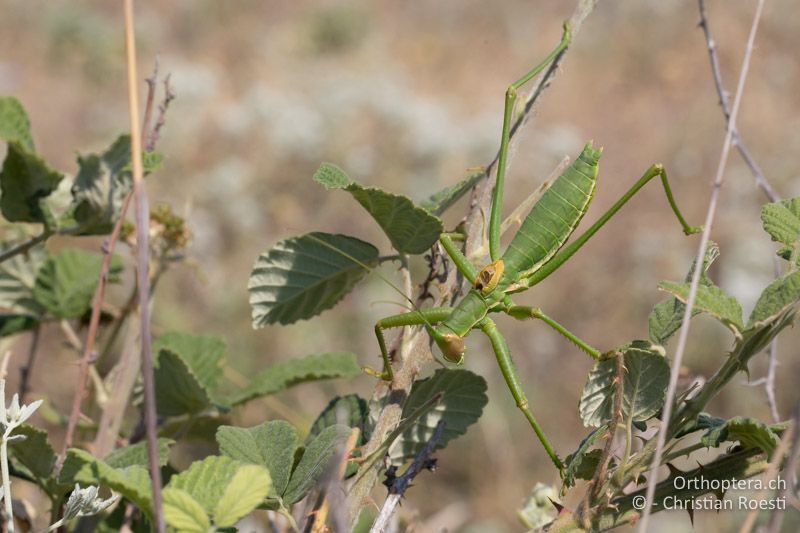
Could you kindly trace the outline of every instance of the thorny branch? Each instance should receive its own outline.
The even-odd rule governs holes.
[[[424,335],[415,335],[410,338],[406,337],[406,355],[400,368],[396,371],[392,387],[378,416],[371,440],[364,446],[364,454],[368,455],[378,449],[383,441],[400,422],[404,403],[410,392],[413,382],[423,363],[427,362],[431,357],[427,339]],[[487,181],[479,201],[474,193],[466,220],[467,245],[468,253],[482,245],[484,213],[490,203],[492,186]],[[369,493],[377,481],[379,466],[377,465],[361,476],[351,489],[349,501],[349,518],[353,524],[361,509],[369,500]],[[550,68],[541,75],[535,89],[526,100],[520,116],[515,124],[512,134],[519,130],[535,107],[539,97],[558,72],[558,68],[566,56],[567,49],[555,58]],[[569,21],[571,26],[573,39],[578,35],[583,22],[594,9],[598,0],[580,0]],[[461,282],[452,268],[448,280],[440,286],[439,301],[443,301],[459,293]],[[494,159],[487,167],[485,176],[488,177],[494,164]]]
[[[726,127],[730,122],[730,114],[728,93],[723,84],[717,51],[716,42],[711,32],[705,8],[705,0],[698,0],[700,19],[699,25],[703,30],[707,46],[713,78],[720,105],[726,122]],[[781,201],[781,197],[775,190],[764,175],[760,167],[741,138],[737,128],[732,128],[733,141],[753,175],[756,182],[771,202]],[[777,364],[777,340],[773,340],[768,349],[768,372],[766,377],[753,383],[753,385],[764,385],[768,402],[774,422],[780,421],[775,394],[775,380]],[[776,266],[776,276],[780,273]]]
[[[63,462],[67,449],[72,446],[77,425],[80,418],[81,405],[86,392],[89,373],[89,365],[98,357],[94,348],[99,329],[99,325],[111,261],[117,243],[119,239],[124,221],[133,196],[133,190],[125,196],[118,218],[108,239],[103,244],[102,249],[104,256],[100,275],[92,306],[86,339],[83,345],[82,355],[79,365],[78,383],[76,387],[64,442],[60,458]],[[152,76],[147,79],[148,90],[142,130],[143,142],[148,138],[149,123],[155,98],[156,80],[158,73],[158,60],[156,59]],[[159,116],[159,120],[163,120],[163,116]]]
[[[162,485],[158,453],[156,419],[155,388],[151,348],[150,313],[149,307],[150,295],[149,264],[149,209],[147,195],[143,177],[139,108],[137,85],[138,77],[136,73],[136,49],[134,27],[133,0],[124,0],[126,54],[128,75],[128,102],[131,130],[131,148],[133,187],[136,206],[137,280],[139,303],[140,325],[141,365],[144,388],[144,408],[146,424],[148,460],[151,479],[153,510],[153,524],[158,533],[165,533],[166,526],[161,495]]]
[[[686,303],[677,345],[671,369],[670,378],[661,419],[663,422],[657,436],[657,442],[649,474],[644,507],[638,531],[646,533],[657,484],[657,478],[677,390],[677,383],[683,357],[685,352],[693,309],[699,285],[702,268],[695,268],[691,281],[689,294]],[[719,197],[736,125],[736,120],[744,91],[744,86],[754,48],[754,42],[765,0],[759,0],[753,19],[746,47],[733,105],[727,125],[725,140],[722,148],[701,238],[696,257],[696,265],[702,265],[703,260],[713,224]]]
[[[401,476],[394,476],[394,470],[388,470],[385,484],[389,490],[389,495],[385,501],[383,506],[369,533],[382,533],[388,525],[389,521],[401,499],[410,486],[415,477],[425,469],[434,471],[436,467],[436,459],[431,457],[439,440],[440,440],[446,425],[445,420],[440,420],[436,425],[433,435],[423,449],[418,452],[413,462]]]

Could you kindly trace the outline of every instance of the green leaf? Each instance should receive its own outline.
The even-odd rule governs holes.
[[[691,433],[705,429],[711,429],[725,425],[726,420],[722,418],[713,416],[704,412],[699,414],[697,418],[693,424],[676,434],[675,438],[680,438]]]
[[[438,422],[443,419],[447,423],[435,449],[444,448],[450,441],[466,433],[468,427],[477,421],[481,415],[484,407],[489,402],[486,394],[487,386],[484,378],[465,369],[438,369],[431,378],[415,381],[403,411],[403,418],[407,417],[439,393],[443,394],[441,402],[425,414],[414,424],[407,429],[393,446],[390,455],[394,461],[402,461],[412,458],[425,446],[432,436]]]
[[[136,465],[145,467],[149,467],[149,460],[147,446],[145,441],[119,448],[111,452],[104,460],[107,464],[113,468],[124,468]],[[158,447],[159,465],[166,466],[169,457],[170,448],[175,442],[174,440],[165,438],[157,438]]]
[[[31,316],[25,315],[4,313],[0,313],[0,337],[4,337],[35,328],[40,323],[37,319]]]
[[[228,400],[233,405],[237,405],[254,398],[273,394],[298,384],[324,379],[356,377],[362,373],[354,354],[347,352],[332,352],[328,353],[310,355],[303,358],[279,362],[256,375],[249,384],[238,391]]]
[[[632,417],[633,421],[643,421],[652,417],[662,408],[669,380],[670,368],[659,346],[653,345],[646,341],[634,341],[619,349],[624,359],[623,396],[622,409],[624,417]],[[614,400],[616,392],[615,378],[617,374],[617,363],[614,357],[597,362],[590,373],[582,394],[579,407],[581,417],[585,426],[599,426],[612,419]]]
[[[694,305],[694,309],[710,314],[723,323],[737,335],[743,330],[742,311],[741,307],[737,300],[722,289],[713,285],[699,285]],[[673,295],[685,304],[688,299],[690,284],[664,281],[659,283],[659,288]]]
[[[564,487],[572,487],[575,483],[575,479],[591,479],[597,466],[597,462],[590,451],[591,447],[601,438],[607,434],[608,428],[608,424],[604,424],[589,433],[581,442],[577,450],[565,458],[565,470],[563,478]]]
[[[13,434],[26,436],[25,440],[14,440],[9,443],[10,456],[37,478],[44,480],[48,479],[52,473],[56,458],[55,452],[48,439],[48,434],[45,430],[26,424],[14,429]]]
[[[225,456],[211,456],[200,461],[196,461],[186,470],[173,476],[167,485],[167,489],[179,489],[186,493],[201,506],[203,510],[222,526],[229,526],[243,515],[236,516],[245,508],[244,514],[250,513],[265,497],[271,485],[268,471],[264,467],[245,464]],[[234,505],[232,498],[239,498],[241,505]],[[251,491],[249,495],[243,494],[247,490]],[[224,508],[220,504],[228,507]]]
[[[670,368],[663,351],[659,351],[659,347],[644,341],[634,341],[631,345],[623,350],[626,373],[624,380],[623,413],[626,417],[630,417],[635,421],[644,421],[649,419],[660,411],[664,403],[670,375]]]
[[[517,512],[520,519],[530,531],[541,529],[549,523],[553,521],[557,514],[557,510],[553,503],[559,499],[557,490],[553,487],[537,482],[533,489],[530,497],[525,503],[525,507]]]
[[[0,190],[2,194],[0,198],[0,210],[5,218],[11,222],[26,222],[41,223],[47,221],[48,215],[42,208],[39,201],[49,196],[56,189],[63,178],[63,174],[52,169],[36,154],[28,151],[18,142],[10,142],[8,146],[8,151],[0,175]]]
[[[315,232],[282,241],[260,256],[253,267],[248,284],[252,313],[253,327],[257,328],[274,323],[288,324],[312,317],[334,306],[378,263],[378,250],[371,244],[349,236]]]
[[[349,437],[351,430],[347,426],[336,425],[325,429],[307,446],[297,466],[292,473],[289,483],[283,495],[285,505],[291,505],[304,498],[327,470],[338,449],[343,445]]]
[[[790,199],[764,205],[762,208],[761,217],[764,230],[769,233],[773,240],[781,243],[790,247],[796,247],[799,239],[800,241],[800,197]]]
[[[65,461],[59,476],[59,483],[73,485],[74,483],[104,485],[117,492],[137,505],[148,515],[152,516],[152,493],[150,477],[147,468],[136,465],[121,469],[115,469],[85,451],[77,449],[69,449]]]
[[[656,344],[665,345],[668,339],[680,328],[685,310],[685,304],[676,298],[670,297],[655,305],[649,317],[649,335],[652,342]],[[715,242],[709,241],[706,248],[703,264],[703,270],[700,281],[702,285],[713,285],[706,273],[713,262],[719,255],[719,247]],[[685,279],[686,283],[691,281],[696,264],[695,260]],[[692,312],[692,316],[700,315],[700,310],[695,307]]]
[[[17,142],[26,150],[30,152],[35,152],[34,144],[32,139],[30,121],[27,114],[19,100],[15,97],[10,96],[0,97],[0,140],[8,142]]]
[[[220,338],[213,336],[201,336],[175,331],[163,333],[153,345],[153,353],[159,353],[169,351],[179,356],[192,371],[198,380],[208,392],[214,391],[217,387],[219,380],[222,376],[226,349],[225,341]]]
[[[477,172],[469,176],[453,186],[447,187],[432,195],[419,206],[434,215],[440,215],[455,203],[467,192],[475,186],[482,178],[486,176],[486,172]]]
[[[255,465],[245,465],[238,469],[226,488],[214,511],[215,524],[220,527],[231,527],[240,519],[255,509],[266,497],[271,488],[270,473],[263,467]]]
[[[773,320],[778,316],[785,312],[800,300],[800,271],[796,271],[780,277],[767,286],[760,296],[752,312],[748,321],[748,329],[758,326]]]
[[[343,189],[349,192],[370,214],[380,226],[398,252],[408,254],[421,254],[428,250],[438,239],[443,230],[442,221],[422,208],[415,206],[408,197],[388,192],[378,188],[364,187],[353,181],[338,166],[324,162],[314,176],[314,180],[329,189]]]
[[[367,442],[371,433],[369,422],[369,409],[367,401],[354,394],[334,398],[325,408],[314,422],[306,439],[306,444],[321,433],[325,428],[342,423],[352,428],[358,428],[360,433],[357,445],[361,445]]]
[[[79,170],[71,189],[73,200],[71,207],[71,216],[80,226],[79,235],[98,235],[110,233],[119,216],[126,196],[132,187],[130,135],[122,135],[101,155],[92,154],[78,157]],[[161,153],[147,152],[142,155],[145,175],[154,170],[160,165],[162,158]]]
[[[724,424],[714,427],[701,438],[701,442],[709,447],[717,447],[724,441],[738,441],[743,448],[758,448],[772,455],[778,445],[780,440],[776,433],[771,430],[769,426],[756,419],[741,417],[734,417]]]
[[[161,416],[176,416],[198,413],[212,406],[212,401],[209,393],[189,366],[179,355],[167,350],[163,350],[159,352],[154,374],[155,378],[157,412]]]
[[[48,258],[38,273],[33,291],[33,295],[37,302],[58,318],[75,318],[81,316],[90,308],[102,268],[102,256],[74,248],[69,248],[61,251],[55,256]],[[118,262],[117,267],[112,269],[111,276],[116,275],[120,271]]]
[[[182,490],[174,488],[166,488],[163,493],[164,516],[168,525],[180,532],[193,533],[208,533],[211,529],[211,525],[207,515],[203,507],[186,492]]]
[[[221,453],[234,459],[250,464],[265,466],[269,471],[272,482],[273,495],[278,496],[283,494],[288,484],[298,443],[298,437],[295,428],[287,422],[278,420],[264,423],[255,427],[243,428],[228,426],[222,426],[217,430],[216,437]]]
[[[38,273],[47,258],[47,252],[42,248],[33,248],[24,254],[18,254],[0,263],[0,308],[10,311],[15,314],[37,317],[46,311],[34,298],[33,291]],[[12,246],[4,242],[1,248],[4,252]]]

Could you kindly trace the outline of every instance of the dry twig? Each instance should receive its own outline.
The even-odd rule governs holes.
[[[646,533],[657,482],[657,478],[673,408],[679,374],[688,336],[690,321],[700,279],[702,268],[695,268],[691,281],[690,290],[683,315],[676,352],[673,359],[669,383],[663,410],[662,425],[658,433],[656,449],[654,454],[647,486],[646,499],[639,527],[639,532]],[[764,0],[759,0],[750,30],[733,105],[731,112],[709,203],[700,243],[696,257],[696,264],[701,265],[703,260],[713,224],[724,175],[736,126],[736,122],[751,58],[753,53],[755,37],[763,8]]]

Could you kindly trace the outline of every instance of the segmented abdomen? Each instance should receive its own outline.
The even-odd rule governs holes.
[[[507,248],[503,257],[507,274],[516,272],[523,275],[529,275],[550,259],[566,241],[577,226],[586,211],[594,193],[598,171],[598,161],[602,152],[602,148],[594,150],[590,141],[586,145],[578,158],[562,173],[534,206]]]

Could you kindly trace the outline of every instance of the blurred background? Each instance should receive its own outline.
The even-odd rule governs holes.
[[[469,174],[468,168],[488,164],[498,147],[505,87],[553,49],[575,2],[442,0],[393,3],[356,0],[311,2],[176,0],[136,6],[141,78],[150,74],[157,54],[177,93],[157,148],[166,155],[165,167],[148,181],[151,204],[167,203],[187,216],[193,233],[189,264],[168,271],[159,286],[154,308],[157,331],[176,328],[225,337],[233,382],[274,362],[315,352],[352,350],[364,364],[379,364],[371,325],[379,318],[400,311],[395,292],[373,276],[331,313],[288,327],[251,328],[246,281],[256,257],[280,239],[313,230],[353,234],[391,250],[379,229],[346,193],[327,192],[310,179],[322,160],[337,163],[356,180],[421,199]],[[590,223],[656,161],[666,165],[678,201],[690,224],[702,223],[725,131],[695,2],[601,2],[582,27],[558,75],[520,137],[507,184],[506,212],[541,183],[565,155],[575,158],[588,138],[604,147],[598,193],[586,220]],[[18,96],[30,114],[37,148],[55,168],[74,174],[76,153],[101,151],[128,126],[121,5],[102,1],[3,0],[0,24],[0,93]],[[684,278],[699,240],[683,236],[657,183],[648,186],[556,275],[518,300],[541,308],[601,350],[647,336],[647,313],[660,298],[658,280]],[[485,340],[474,334],[465,366],[488,379],[490,402],[478,424],[439,455],[439,471],[419,477],[400,511],[420,531],[520,531],[516,513],[537,481],[555,483],[558,476],[515,407]],[[800,11],[793,0],[767,2],[738,123],[741,135],[772,184],[783,197],[800,195],[800,62]],[[591,360],[543,325],[500,319],[536,414],[561,454],[570,453],[585,435],[576,406]],[[765,199],[737,152],[731,156],[713,236],[722,251],[711,278],[742,301],[746,315],[774,273],[774,246],[760,227],[759,210]],[[283,417],[305,429],[333,395],[354,391],[369,398],[375,381],[366,376],[354,380],[302,386],[272,399],[253,402],[234,416],[238,424],[251,425]],[[734,91],[755,1],[708,2],[726,87]],[[32,398],[47,394],[56,410],[69,412],[74,356],[52,341],[36,365]],[[733,339],[717,322],[699,317],[694,323],[685,364],[688,376],[709,376],[720,364]],[[785,419],[798,399],[796,383],[800,373],[797,331],[789,331],[780,340],[776,399]],[[711,407],[716,416],[746,415],[771,420],[763,387],[749,387],[744,374]],[[695,515],[696,531],[726,531],[742,517],[708,512]],[[692,525],[684,512],[657,514],[653,531],[689,531]],[[750,366],[752,381],[765,375],[765,356]],[[452,228],[466,211],[463,201],[445,219]],[[11,349],[23,353],[28,340],[22,337]]]

